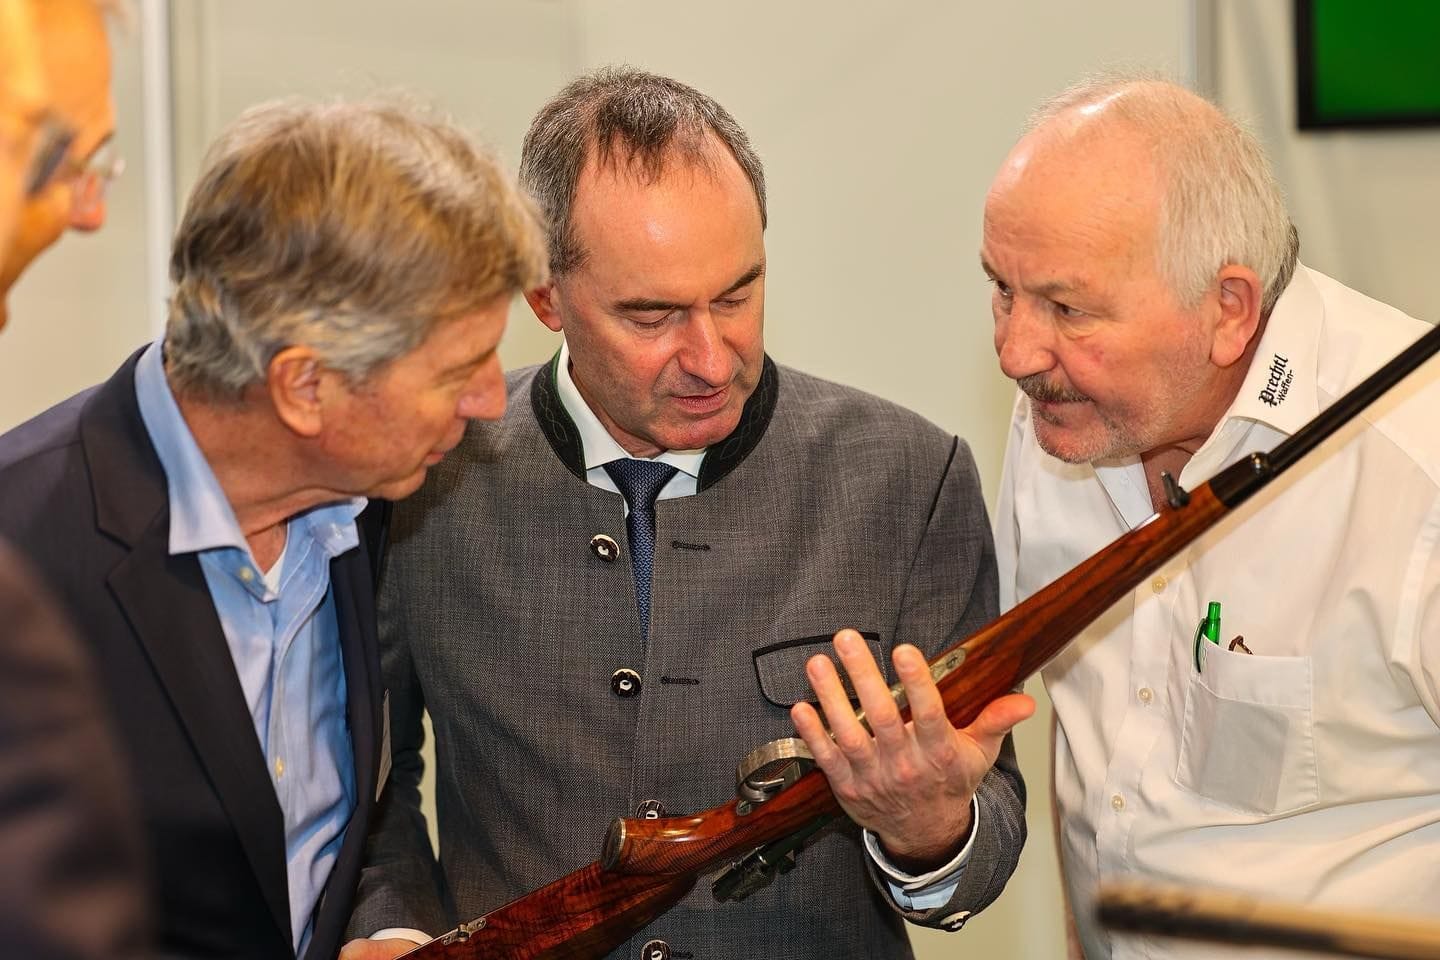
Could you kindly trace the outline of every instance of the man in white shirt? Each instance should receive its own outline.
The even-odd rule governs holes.
[[[1212,957],[1215,949],[1182,941],[1111,934],[1094,922],[1093,901],[1099,883],[1123,877],[1218,887],[1339,907],[1431,912],[1440,882],[1440,702],[1440,442],[1432,425],[1440,390],[1431,367],[1351,423],[1339,437],[1208,533],[1090,627],[1042,671],[1057,717],[1055,784],[1062,862],[1079,945],[1090,959]],[[1012,606],[1164,507],[1163,472],[1192,488],[1253,450],[1269,450],[1424,331],[1425,325],[1297,263],[1298,240],[1257,143],[1212,105],[1176,86],[1154,81],[1099,81],[1072,89],[1046,106],[997,174],[986,202],[982,262],[994,285],[995,341],[1002,369],[1019,384],[996,520],[1002,606]],[[1219,644],[1196,634],[1212,603],[1219,603]]]

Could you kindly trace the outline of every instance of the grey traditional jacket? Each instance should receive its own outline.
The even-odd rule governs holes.
[[[658,502],[651,628],[642,644],[620,496],[587,484],[578,433],[559,400],[551,364],[510,374],[511,407],[502,422],[476,423],[417,495],[396,506],[380,601],[383,671],[391,702],[394,773],[362,878],[351,934],[410,926],[436,935],[597,859],[607,822],[649,806],[673,815],[709,808],[732,796],[735,762],[757,744],[793,733],[787,708],[811,695],[802,664],[846,625],[864,632],[878,658],[906,640],[933,654],[991,619],[997,606],[993,547],[974,464],[963,442],[888,402],[776,366],[767,358],[762,378],[734,434],[708,450],[695,496]],[[870,875],[854,828],[826,835],[800,855],[798,869],[741,903],[718,904],[704,884],[610,956],[635,959],[652,940],[675,958],[801,960],[910,956],[900,913]],[[911,919],[953,927],[996,897],[1014,868],[1024,839],[1024,788],[1008,741],[1000,762],[982,784],[974,852],[951,904]],[[432,713],[436,740],[440,863],[431,856],[418,801],[422,707]],[[591,548],[598,533],[621,545],[618,558]],[[618,670],[634,670],[639,684],[611,683]]]

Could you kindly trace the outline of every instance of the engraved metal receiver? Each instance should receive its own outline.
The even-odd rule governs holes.
[[[752,751],[739,764],[736,771],[737,815],[744,816],[794,783],[816,765],[813,755],[802,739],[791,737],[774,740]],[[794,868],[799,851],[836,818],[829,815],[817,818],[796,832],[754,849],[724,870],[712,884],[712,892],[718,901],[739,901],[771,883],[777,875],[787,873]],[[930,665],[931,678],[937,683],[961,666],[967,652],[962,648],[956,648],[942,659]],[[890,695],[902,712],[908,711],[908,698],[901,683],[890,686]],[[871,729],[862,709],[855,716],[867,731]]]

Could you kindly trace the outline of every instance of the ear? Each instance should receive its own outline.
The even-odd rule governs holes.
[[[555,285],[552,281],[543,286],[525,292],[524,297],[539,320],[549,329],[556,332],[562,332],[563,324],[558,304],[559,295]]]
[[[1217,304],[1218,316],[1212,339],[1211,359],[1218,367],[1227,368],[1242,359],[1260,327],[1263,289],[1257,274],[1248,267],[1232,264],[1222,268],[1218,275],[1219,288]]]
[[[319,434],[323,426],[323,388],[324,370],[317,354],[309,346],[293,346],[280,350],[268,364],[265,388],[277,417],[287,428],[300,437],[313,438]]]

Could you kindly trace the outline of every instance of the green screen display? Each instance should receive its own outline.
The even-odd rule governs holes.
[[[1304,127],[1386,125],[1440,123],[1440,0],[1296,0],[1297,57],[1300,125]]]

